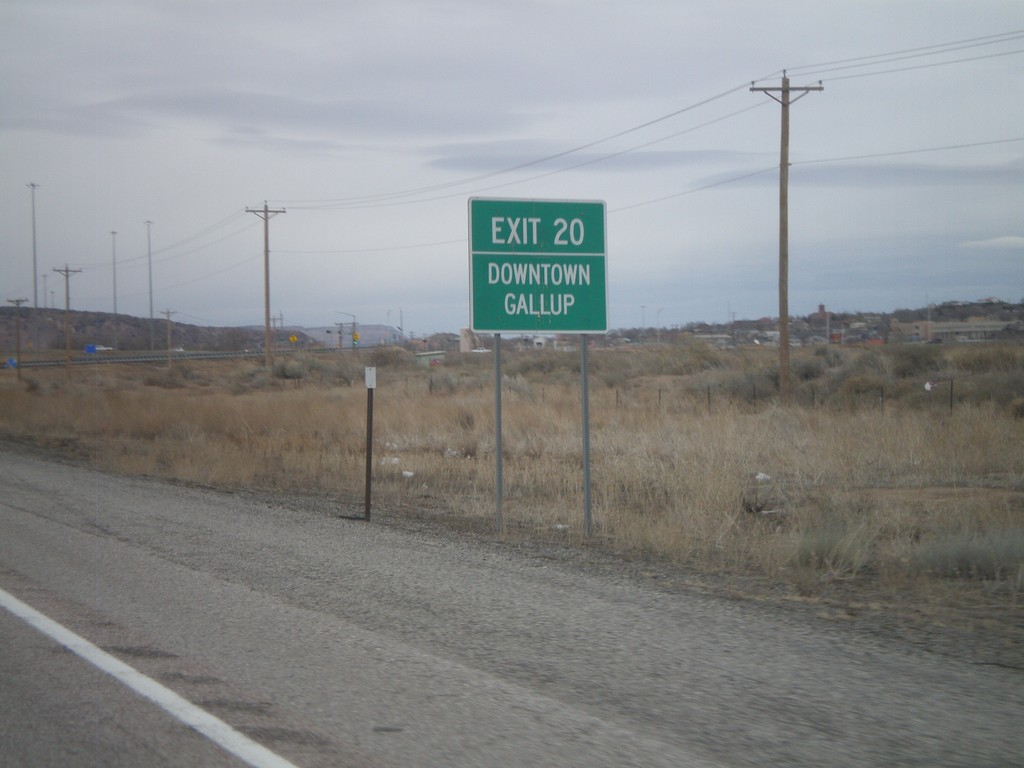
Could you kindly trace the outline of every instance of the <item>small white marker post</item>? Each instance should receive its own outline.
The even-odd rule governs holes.
[[[376,367],[365,367],[365,383],[367,390],[367,425],[366,448],[365,489],[365,504],[364,517],[366,521],[370,520],[371,514],[372,461],[373,421],[373,396],[376,385]]]

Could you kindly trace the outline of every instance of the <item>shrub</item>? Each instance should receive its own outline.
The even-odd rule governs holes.
[[[810,358],[802,358],[795,360],[791,363],[791,370],[796,379],[803,381],[811,381],[819,378],[825,373],[826,363],[821,357],[812,357]]]
[[[374,347],[364,353],[362,362],[369,366],[378,367],[398,367],[410,365],[414,362],[410,353],[397,346],[385,346],[383,347]]]
[[[519,352],[508,356],[508,360],[503,362],[503,372],[507,375],[516,377],[532,374],[541,374],[548,377],[556,373],[571,375],[577,374],[579,369],[579,356],[575,353],[546,350],[534,350],[525,352]]]
[[[895,345],[887,349],[887,354],[891,361],[893,374],[898,377],[905,378],[939,370],[942,368],[944,362],[942,345],[909,344],[905,345]]]
[[[734,374],[723,377],[720,385],[727,395],[736,400],[753,403],[775,397],[778,391],[777,367],[751,374]]]
[[[817,347],[814,352],[815,356],[821,358],[826,366],[831,367],[838,367],[843,365],[846,357],[842,349],[831,345]]]
[[[920,544],[914,552],[913,561],[917,568],[936,576],[983,580],[1003,580],[1015,577],[1024,565],[1024,531],[1017,530],[958,535],[948,534]]]
[[[448,370],[443,370],[436,372],[431,372],[428,382],[428,391],[432,394],[438,394],[442,393],[449,394],[455,392],[458,387],[458,380]]]
[[[877,396],[883,391],[886,383],[883,377],[879,375],[862,374],[850,376],[843,381],[838,393],[844,397],[860,397],[866,395]]]
[[[142,382],[147,386],[158,387],[168,389],[177,389],[185,387],[186,372],[180,367],[171,367],[162,369],[148,373]]]
[[[986,373],[1019,371],[1022,366],[1022,358],[1020,349],[1006,345],[977,345],[955,348],[950,355],[951,361],[957,370],[967,373],[980,374]]]
[[[291,380],[297,380],[305,378],[308,374],[308,366],[305,360],[293,357],[279,358],[274,360],[273,367],[274,377]]]
[[[1019,372],[993,370],[988,372],[976,375],[965,374],[954,381],[954,390],[958,400],[965,400],[969,402],[979,403],[987,401],[1007,406],[1024,394],[1024,376]]]
[[[662,363],[662,368],[664,373],[676,375],[685,375],[723,368],[725,364],[722,353],[705,342],[694,342],[685,346],[679,351],[672,350],[665,355],[670,359]]]
[[[795,558],[797,563],[803,566],[827,570],[834,574],[855,575],[864,569],[871,561],[874,536],[866,521],[851,522],[830,517],[799,534],[795,550]]]

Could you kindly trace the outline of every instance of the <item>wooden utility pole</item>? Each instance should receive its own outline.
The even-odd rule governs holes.
[[[66,373],[70,377],[71,359],[71,345],[70,322],[69,314],[70,312],[70,303],[69,280],[71,274],[80,273],[82,269],[70,269],[66,263],[65,269],[54,268],[54,271],[64,276],[65,280],[65,305],[64,324],[66,347]]]
[[[15,305],[16,309],[16,352],[15,363],[17,380],[21,382],[21,366],[20,355],[21,351],[20,338],[20,308],[22,304],[27,303],[28,299],[20,298],[18,299],[8,299],[8,302]]]
[[[822,91],[823,87],[820,82],[815,86],[791,87],[789,78],[783,70],[782,87],[757,87],[752,83],[750,90],[764,92],[782,106],[781,130],[779,213],[779,290],[780,399],[783,404],[789,404],[791,398],[789,348],[788,266],[788,178],[789,156],[789,108],[791,104],[811,91]],[[790,95],[794,92],[800,92],[795,98]],[[780,96],[776,96],[774,92],[779,92]]]
[[[271,336],[270,293],[269,250],[269,221],[272,215],[286,213],[286,209],[269,209],[266,200],[262,209],[253,209],[247,208],[246,212],[252,213],[264,220],[264,267],[265,289],[265,365],[269,371],[272,367]]]

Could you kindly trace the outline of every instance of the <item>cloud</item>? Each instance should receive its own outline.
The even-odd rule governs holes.
[[[960,242],[958,247],[973,250],[1020,250],[1024,249],[1024,236],[1003,236],[982,240]]]
[[[198,121],[224,130],[227,141],[247,134],[250,142],[271,131],[290,134],[279,139],[300,142],[312,137],[421,137],[425,135],[451,135],[463,132],[518,125],[521,121],[501,111],[482,112],[470,117],[453,118],[452,111],[441,105],[412,101],[393,101],[371,98],[306,98],[284,94],[215,87],[153,90],[119,98],[74,104],[36,114],[41,116],[8,118],[7,127],[89,136],[137,134],[155,126]],[[276,148],[278,139],[268,143],[271,148]]]

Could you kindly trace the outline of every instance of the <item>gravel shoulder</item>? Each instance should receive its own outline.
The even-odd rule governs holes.
[[[1012,764],[1023,748],[1021,670],[1001,655],[996,631],[968,644],[948,626],[932,622],[925,631],[883,607],[860,610],[831,598],[807,599],[750,579],[690,571],[681,565],[513,531],[498,537],[484,521],[457,520],[438,508],[375,508],[371,522],[360,521],[362,505],[319,496],[218,490],[135,477],[119,477],[2,452],[5,536],[0,538],[0,575],[39,602],[166,678],[221,681],[239,694],[206,694],[271,739],[286,731],[327,766],[340,750],[397,765],[731,765],[840,765],[919,764],[965,766]]]
[[[538,561],[558,563],[560,567],[609,579],[626,581],[643,589],[672,594],[688,594],[734,601],[753,609],[790,614],[796,620],[825,623],[855,634],[898,642],[919,652],[939,655],[971,663],[1024,671],[1024,602],[1006,606],[1005,596],[986,604],[978,600],[970,586],[971,597],[960,603],[933,600],[924,604],[918,595],[882,593],[868,581],[847,580],[816,583],[813,594],[786,584],[747,574],[708,571],[648,554],[610,549],[596,538],[589,542],[574,542],[565,533],[507,530],[500,534],[495,531],[493,521],[453,516],[439,506],[373,506],[370,523],[441,541],[470,540],[477,546]],[[262,503],[323,516],[363,519],[363,503],[347,502],[314,494],[275,494],[253,491],[238,491]]]
[[[740,572],[715,572],[645,553],[612,549],[597,537],[585,543],[562,531],[510,530],[497,534],[492,520],[455,516],[438,503],[391,505],[374,502],[370,524],[446,543],[471,540],[476,546],[529,559],[554,563],[577,572],[623,581],[657,592],[698,595],[735,601],[775,613],[786,612],[802,620],[827,623],[854,633],[896,641],[916,650],[977,664],[1024,671],[1024,600],[1009,602],[1004,594],[987,601],[974,585],[964,585],[954,600],[947,597],[958,590],[954,584],[924,600],[919,592],[883,592],[868,579],[821,580],[806,588]],[[364,509],[362,498],[340,499],[321,494],[221,488],[149,478],[151,482],[182,486],[248,498],[254,502],[315,516],[363,519]],[[0,448],[81,467],[90,466],[84,456],[61,446],[44,447],[0,438]]]

